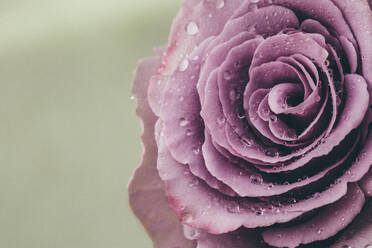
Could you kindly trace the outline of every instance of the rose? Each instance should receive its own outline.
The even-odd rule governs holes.
[[[306,1],[284,0],[203,0],[187,0],[183,5],[173,24],[168,46],[164,53],[157,49],[156,56],[142,61],[137,69],[133,92],[138,101],[137,113],[143,119],[144,131],[142,138],[145,148],[143,160],[134,175],[129,188],[131,206],[153,239],[155,247],[238,247],[295,247],[310,244],[316,247],[364,247],[372,242],[372,226],[368,196],[372,195],[372,141],[369,130],[372,116],[369,108],[372,82],[372,14],[367,2],[362,0],[328,0]]]

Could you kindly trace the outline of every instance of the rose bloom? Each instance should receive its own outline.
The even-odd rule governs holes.
[[[144,152],[142,162],[135,172],[129,186],[130,203],[134,212],[146,228],[156,248],[254,248],[277,247],[359,248],[372,247],[372,203],[369,199],[372,194],[372,140],[370,129],[372,118],[371,106],[372,86],[372,14],[368,0],[185,0],[174,22],[166,48],[156,49],[155,56],[141,61],[136,71],[133,92],[138,104],[137,112],[143,123],[143,136]]]

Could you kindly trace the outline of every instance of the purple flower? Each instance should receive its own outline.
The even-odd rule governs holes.
[[[137,69],[133,92],[138,102],[137,112],[143,123],[144,156],[130,183],[129,189],[131,206],[153,240],[155,248],[253,248],[276,247],[344,247],[362,248],[372,246],[372,204],[369,199],[372,194],[372,139],[370,129],[372,114],[370,107],[372,92],[372,13],[367,0],[185,0],[173,24],[167,48],[156,50],[156,56],[141,61]]]

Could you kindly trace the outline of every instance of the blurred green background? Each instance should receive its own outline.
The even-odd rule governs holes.
[[[141,248],[151,247],[151,243],[137,220],[129,209],[126,187],[131,174],[139,162],[142,150],[139,139],[140,133],[139,121],[134,114],[135,102],[130,99],[132,72],[138,59],[152,54],[152,47],[166,43],[171,22],[181,1],[169,0],[0,0],[0,7],[0,178],[0,248],[109,248],[130,247]]]

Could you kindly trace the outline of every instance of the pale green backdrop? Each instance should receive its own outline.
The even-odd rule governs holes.
[[[130,175],[140,160],[141,148],[139,141],[140,129],[139,122],[134,114],[135,102],[130,100],[130,93],[132,74],[137,60],[152,53],[151,47],[166,42],[170,24],[179,6],[179,0],[0,0],[0,248],[151,248],[151,243],[142,228],[129,209],[126,188]]]

